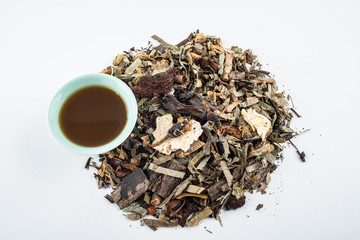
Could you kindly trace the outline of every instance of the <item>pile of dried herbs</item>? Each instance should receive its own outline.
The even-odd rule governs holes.
[[[149,43],[149,47],[138,50],[132,49],[116,56],[112,66],[105,69],[102,73],[113,75],[129,85],[137,97],[139,114],[135,128],[127,140],[115,149],[99,156],[100,167],[90,158],[87,163],[86,167],[92,166],[98,169],[95,175],[99,188],[113,187],[114,191],[105,197],[110,201],[116,203],[126,214],[127,219],[140,220],[154,230],[158,227],[194,226],[207,217],[219,218],[220,209],[230,210],[242,207],[245,203],[245,192],[259,191],[264,194],[271,179],[270,175],[277,167],[274,163],[282,149],[281,144],[293,138],[297,134],[289,127],[293,115],[289,110],[298,115],[285,98],[284,92],[278,92],[274,78],[270,77],[269,72],[262,70],[260,64],[251,50],[243,50],[237,47],[225,48],[219,38],[196,32],[177,45],[171,45],[157,36],[151,36],[161,44],[155,47]],[[305,162],[305,154],[298,151],[301,158]],[[155,218],[145,217],[152,214]]]

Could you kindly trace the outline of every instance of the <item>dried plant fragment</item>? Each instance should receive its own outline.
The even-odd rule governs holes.
[[[269,143],[267,143],[262,146],[262,147],[255,149],[250,152],[249,157],[257,156],[262,155],[264,155],[273,151],[274,150],[274,146]]]
[[[118,54],[114,60],[113,63],[114,66],[118,66],[123,59],[126,55],[127,54]]]
[[[233,56],[231,52],[226,52],[225,59],[225,65],[222,78],[223,80],[228,81],[229,79],[229,75],[232,69],[232,66]]]
[[[245,198],[245,196],[241,196],[238,200],[235,196],[230,196],[229,202],[226,205],[226,210],[230,210],[235,209],[242,207],[245,203],[246,196]]]
[[[262,139],[263,140],[265,140],[267,136],[271,133],[272,129],[270,120],[268,119],[264,116],[256,112],[253,108],[247,109],[249,110],[242,109],[241,113],[245,120],[251,127],[254,131],[256,130],[258,134]]]
[[[194,193],[198,194],[202,193],[205,189],[204,187],[201,187],[193,185],[189,185],[186,189],[186,191],[190,193]]]
[[[202,129],[200,123],[194,120],[190,120],[191,127],[190,131],[188,131],[178,137],[172,138],[167,139],[157,146],[153,148],[164,154],[169,155],[173,151],[180,149],[186,152],[190,148],[191,144],[199,138],[202,133]],[[155,138],[154,143],[158,142],[167,137],[169,131],[173,125],[172,122],[172,116],[169,114],[163,116],[156,119],[156,130],[152,133]]]
[[[180,152],[176,154],[176,157],[179,158],[183,158],[194,152],[203,147],[205,143],[199,140],[195,142],[191,145],[190,149],[189,149],[185,152]]]
[[[205,37],[203,33],[198,33],[197,35],[196,33],[195,40],[194,42],[197,43],[201,43],[207,40],[206,35]]]
[[[208,197],[208,196],[204,194],[190,193],[183,193],[179,195],[175,198],[177,199],[181,199],[185,197],[196,197],[204,199],[207,199]]]
[[[256,208],[256,210],[261,210],[259,209],[263,208],[263,204],[258,204]]]
[[[178,222],[173,220],[168,221],[164,220],[148,219],[144,219],[143,222],[153,230],[156,231],[158,227],[174,227],[178,226]]]
[[[144,193],[145,193],[148,188],[149,184],[149,182],[146,176],[141,169],[124,178],[121,184],[115,191],[111,193],[111,195],[115,203],[117,203],[121,209],[125,208],[133,202]]]
[[[177,68],[172,68],[174,69],[168,70],[165,74],[161,74],[157,76],[144,76],[139,79],[138,85],[131,88],[131,89],[135,95],[135,96],[142,97],[152,97],[155,93],[160,94],[166,94],[170,92],[172,88],[174,81],[175,76],[179,73]]]
[[[193,227],[199,224],[199,222],[200,222],[204,219],[211,215],[213,212],[208,206],[206,207],[200,212],[188,221],[187,225],[191,227]]]
[[[122,210],[125,212],[137,213],[138,214],[142,217],[144,217],[146,215],[147,211],[146,209],[142,207],[137,204],[133,204],[135,203],[132,204]]]
[[[135,221],[141,219],[141,216],[139,214],[135,213],[130,213],[125,215],[127,219],[128,218],[130,220]]]
[[[233,178],[229,170],[225,161],[221,161],[220,164],[222,171],[223,171],[228,184],[230,187],[232,184],[232,182]]]
[[[185,175],[185,173],[183,172],[177,171],[170,169],[165,168],[160,166],[158,166],[152,163],[151,162],[148,168],[148,169],[154,171],[154,172],[170,176],[182,179]]]

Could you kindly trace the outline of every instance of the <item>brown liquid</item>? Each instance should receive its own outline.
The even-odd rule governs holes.
[[[60,111],[59,120],[60,126],[62,131],[67,138],[75,144],[87,147],[95,147],[107,144],[117,137],[125,127],[127,120],[127,116],[126,107],[121,97],[111,89],[100,86],[91,86],[79,90],[72,94],[64,103]]]

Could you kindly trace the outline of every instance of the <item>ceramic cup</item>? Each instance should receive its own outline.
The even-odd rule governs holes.
[[[62,145],[69,150],[77,153],[89,155],[105,153],[113,149],[122,143],[131,133],[135,125],[137,117],[137,104],[136,99],[130,88],[122,81],[115,77],[104,74],[97,73],[95,74],[89,74],[78,77],[65,84],[55,95],[50,104],[48,115],[48,122],[50,130],[55,139]],[[105,145],[94,147],[86,147],[78,145],[68,140],[61,130],[59,120],[59,114],[62,106],[69,96],[78,90],[90,86],[103,86],[111,89],[121,96],[125,104],[127,112],[127,122],[121,133],[113,140]]]

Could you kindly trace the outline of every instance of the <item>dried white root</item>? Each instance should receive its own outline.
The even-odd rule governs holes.
[[[264,116],[256,112],[254,109],[251,108],[246,110],[242,109],[241,113],[244,118],[245,121],[251,126],[254,131],[256,130],[258,134],[262,139],[263,140],[265,140],[267,136],[271,133],[272,129],[270,120]]]
[[[191,144],[199,138],[203,131],[201,127],[200,123],[194,120],[190,120],[191,130],[186,132],[180,136],[175,138],[169,138],[160,144],[152,148],[164,154],[169,155],[174,151],[180,149],[185,152],[189,149]],[[169,129],[173,126],[173,119],[170,113],[165,115],[157,118],[156,121],[156,130],[152,133],[155,138],[154,142],[155,144],[165,138],[168,134]]]

